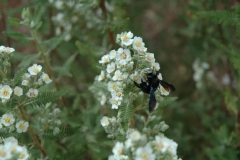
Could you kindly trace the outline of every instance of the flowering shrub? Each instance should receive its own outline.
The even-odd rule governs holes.
[[[38,134],[43,136],[48,129],[52,130],[52,135],[58,135],[60,131],[61,120],[59,118],[60,109],[54,107],[51,103],[65,93],[61,92],[43,92],[39,91],[40,88],[48,84],[52,81],[47,74],[42,71],[42,66],[35,64],[29,67],[27,65],[18,71],[15,75],[13,79],[8,79],[8,70],[11,65],[11,58],[14,54],[15,49],[3,46],[0,46],[0,60],[4,63],[1,63],[0,70],[1,75],[0,94],[1,101],[0,106],[1,111],[5,113],[1,115],[0,128],[1,132],[0,135],[4,141],[4,145],[1,145],[0,157],[3,159],[9,159],[13,157],[17,157],[23,160],[28,159],[29,155],[25,146],[19,146],[16,139],[12,136],[18,137],[20,133],[21,135],[28,131],[34,138]],[[41,150],[43,154],[46,154],[40,143],[38,139],[33,138],[33,144]],[[31,126],[39,127],[38,133],[36,133]],[[8,140],[13,138],[14,142],[12,143],[7,143]],[[40,121],[31,121],[31,119],[37,119]],[[49,117],[45,114],[49,111]],[[51,111],[48,107],[52,106]],[[40,114],[36,114],[36,110]],[[34,114],[34,116],[30,116],[30,114]]]
[[[102,106],[109,101],[112,109],[119,109],[117,117],[110,118],[105,116],[101,118],[101,124],[104,128],[109,138],[118,140],[112,150],[113,155],[109,156],[109,160],[120,159],[129,159],[133,158],[139,160],[170,159],[177,159],[177,143],[165,137],[163,133],[168,127],[163,121],[151,128],[147,125],[151,121],[160,120],[151,113],[146,112],[148,116],[147,120],[141,115],[141,119],[144,123],[144,128],[140,128],[141,132],[139,132],[137,128],[132,128],[133,126],[130,121],[135,121],[133,118],[134,114],[138,114],[137,110],[146,110],[147,103],[138,103],[139,100],[146,98],[141,90],[134,85],[134,82],[138,84],[143,82],[147,83],[146,74],[150,72],[157,73],[160,69],[160,64],[155,61],[154,54],[147,52],[147,49],[141,37],[133,37],[133,32],[124,32],[117,35],[116,42],[122,47],[117,50],[112,50],[107,54],[102,56],[101,60],[98,61],[102,66],[101,74],[95,78],[96,80],[95,88],[91,89],[98,92],[100,102]],[[157,89],[155,93],[158,98],[161,105],[165,105],[173,101],[176,98],[165,98],[164,96],[169,95],[169,90],[164,89],[164,87],[160,85]],[[159,80],[163,80],[161,72],[157,76]],[[100,84],[106,88],[103,89],[97,88]],[[161,110],[160,106],[157,110]],[[140,123],[136,121],[132,123]],[[136,106],[137,103],[140,106]]]

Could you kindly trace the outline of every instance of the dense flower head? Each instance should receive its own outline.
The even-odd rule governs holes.
[[[142,133],[140,130],[133,128],[126,129],[123,125],[126,121],[124,113],[130,114],[129,108],[134,107],[134,111],[143,108],[146,103],[143,101],[139,106],[134,104],[136,99],[141,99],[144,94],[144,92],[149,94],[153,86],[150,86],[151,81],[149,73],[153,73],[157,77],[156,81],[159,87],[156,87],[155,95],[160,97],[169,95],[171,88],[166,87],[161,80],[163,80],[162,75],[159,71],[160,69],[160,64],[156,60],[153,53],[147,52],[147,49],[141,37],[134,36],[132,32],[124,32],[117,35],[116,41],[121,47],[115,50],[112,50],[108,53],[102,56],[99,62],[101,69],[100,75],[95,78],[97,84],[105,88],[105,90],[99,87],[94,92],[101,104],[109,103],[112,109],[119,109],[117,117],[110,118],[105,116],[100,120],[100,123],[108,134],[107,137],[115,140],[119,137],[126,137],[126,140],[116,141],[112,149],[112,155],[107,159],[112,160],[131,159],[140,160],[171,159],[177,160],[177,144],[173,140],[169,139],[162,134],[168,127],[164,122],[157,124],[152,128],[146,125],[150,122],[158,118],[154,115],[150,115],[147,119],[143,116],[144,126]],[[133,126],[128,123],[128,127]],[[125,108],[129,111],[124,112]]]
[[[155,54],[147,52],[147,48],[146,48],[142,38],[140,37],[134,36],[132,32],[124,32],[117,35],[116,41],[121,47],[115,50],[112,50],[108,53],[102,56],[100,60],[99,59],[99,64],[102,65],[102,68],[99,75],[96,77],[96,81],[104,84],[107,88],[110,94],[105,93],[99,90],[95,92],[101,104],[105,104],[107,102],[112,105],[111,109],[118,109],[120,105],[125,105],[129,98],[124,93],[125,91],[130,89],[129,84],[133,87],[135,86],[133,82],[139,84],[147,81],[147,76],[146,78],[147,73],[152,72],[158,73],[158,77],[161,81],[163,79],[161,73],[159,73],[160,67],[160,65],[157,61],[156,63],[154,55]],[[157,89],[161,96],[165,96],[169,95],[169,91],[164,88],[160,85]],[[142,90],[137,90],[140,92]],[[104,96],[101,95],[104,93]],[[137,94],[135,98],[138,96]],[[111,95],[109,96],[105,95]]]
[[[26,147],[24,146],[22,146],[18,145],[18,141],[13,137],[9,137],[9,138],[4,139],[4,144],[0,145],[0,159],[4,160],[11,159],[14,157],[14,159],[23,160],[27,160],[29,157],[30,156],[28,152]]]

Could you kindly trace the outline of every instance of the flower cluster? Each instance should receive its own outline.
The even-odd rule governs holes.
[[[2,103],[6,103],[10,98],[12,95],[13,94],[18,97],[22,96],[24,92],[24,88],[26,92],[25,95],[28,97],[35,97],[38,95],[38,91],[39,90],[35,89],[45,84],[47,84],[51,82],[52,81],[46,73],[42,73],[40,77],[37,80],[36,78],[41,72],[42,66],[40,65],[34,64],[34,65],[28,68],[29,73],[25,73],[22,77],[22,81],[21,86],[16,86],[13,88],[12,88],[7,84],[0,84],[0,97],[2,101]]]
[[[154,140],[149,141],[146,135],[142,134],[138,131],[133,129],[129,129],[127,134],[127,138],[125,142],[116,142],[115,145],[112,150],[113,155],[110,155],[108,159],[111,160],[126,160],[130,159],[129,156],[130,154],[133,159],[140,160],[147,160],[164,159],[179,160],[176,154],[177,152],[177,144],[173,140],[169,139],[163,135],[156,135]]]
[[[196,59],[193,64],[193,68],[194,72],[193,78],[196,83],[196,87],[199,88],[201,88],[203,84],[202,79],[203,75],[205,71],[205,70],[209,68],[209,64],[205,62],[200,62],[200,60],[198,59]]]
[[[104,116],[100,121],[101,124],[104,128],[106,132],[107,134],[108,132],[108,136],[107,137],[112,139],[115,138],[120,135],[124,135],[125,134],[122,128],[121,124],[122,120],[119,118],[113,117],[111,118]]]
[[[6,131],[8,130],[10,132],[15,130],[15,127],[16,127],[17,132],[20,133],[26,132],[29,126],[29,123],[25,121],[21,120],[18,120],[18,122],[15,121],[15,118],[13,114],[11,113],[5,113],[7,114],[3,114],[1,118],[0,119],[1,119],[0,123],[0,127],[1,131]],[[14,128],[14,122],[16,122],[16,123]]]
[[[12,158],[20,160],[27,160],[29,157],[29,155],[25,146],[20,146],[18,143],[17,139],[13,138],[15,137],[10,137],[5,139],[4,140],[4,144],[2,145],[0,145],[0,159],[5,160],[12,159]]]
[[[132,32],[124,32],[117,35],[116,42],[122,47],[117,50],[112,50],[107,54],[103,55],[99,61],[103,68],[101,71],[100,75],[96,77],[96,81],[101,82],[107,85],[108,90],[112,96],[108,100],[112,106],[112,109],[118,109],[120,105],[122,105],[125,101],[129,101],[128,97],[131,96],[131,99],[135,99],[137,95],[133,94],[130,90],[134,80],[138,84],[146,80],[146,73],[151,72],[158,72],[160,69],[160,64],[155,61],[154,54],[147,52],[147,49],[141,37],[133,36]],[[102,106],[107,98],[105,94],[100,91],[100,100]],[[169,91],[165,90],[161,85],[158,90],[161,95],[168,95]],[[157,77],[162,81],[162,74],[160,72]]]
[[[46,113],[48,108],[53,108],[52,112],[48,112],[50,113],[44,115],[44,117],[40,117],[39,120],[39,121],[42,126],[41,128],[45,128],[48,127],[48,128],[53,130],[53,134],[55,135],[59,133],[60,131],[59,127],[62,123],[60,119],[60,115],[61,111],[59,108],[55,108],[51,103],[48,103],[44,108]]]
[[[67,41],[71,40],[74,35],[75,37],[75,35],[71,33],[79,33],[79,26],[75,24],[83,23],[81,22],[79,17],[83,17],[84,18],[80,18],[83,19],[88,23],[86,23],[86,27],[90,29],[93,28],[100,30],[102,30],[104,25],[102,25],[103,14],[101,8],[94,8],[94,10],[89,10],[90,7],[93,7],[92,2],[87,3],[87,1],[83,3],[80,1],[76,1],[72,0],[68,1],[62,0],[48,0],[50,5],[57,10],[58,13],[54,16],[52,18],[53,22],[54,22],[56,27],[55,32],[56,35],[60,35],[65,32],[64,36],[64,40]],[[112,6],[106,1],[105,0],[105,5],[107,10],[110,12],[113,10],[113,6]],[[71,15],[71,17],[68,16]]]

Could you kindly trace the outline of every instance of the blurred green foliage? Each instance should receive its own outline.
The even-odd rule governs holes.
[[[240,121],[239,104],[240,88],[239,81],[240,59],[239,52],[240,34],[236,35],[240,22],[240,15],[235,1],[211,0],[181,0],[161,1],[157,0],[147,1],[126,0],[122,1],[112,0],[106,0],[108,7],[103,0],[77,1],[65,1],[81,5],[79,9],[73,9],[67,5],[63,5],[63,9],[57,7],[50,1],[45,0],[41,1],[41,8],[36,11],[39,1],[35,0],[22,1],[4,0],[0,2],[1,16],[0,33],[0,44],[2,45],[14,47],[16,51],[11,69],[15,74],[18,65],[24,65],[28,60],[42,63],[42,59],[38,55],[39,51],[35,41],[38,41],[47,56],[57,84],[51,84],[48,90],[68,90],[63,102],[59,101],[58,105],[62,110],[62,121],[67,126],[75,127],[81,125],[81,131],[65,139],[57,140],[45,140],[45,146],[48,156],[57,159],[61,156],[56,154],[61,152],[63,157],[71,153],[81,153],[80,158],[85,159],[104,159],[111,154],[111,149],[113,142],[106,138],[106,134],[100,124],[100,120],[103,115],[113,116],[116,112],[108,106],[101,106],[88,89],[92,84],[95,76],[99,74],[98,61],[100,57],[114,47],[115,35],[123,31],[131,31],[136,35],[143,37],[150,52],[155,53],[156,59],[160,64],[163,77],[175,85],[177,91],[172,95],[179,97],[176,101],[164,109],[163,119],[171,128],[165,132],[167,136],[178,143],[178,156],[185,159],[203,160],[201,159],[235,160],[240,159]],[[21,17],[21,12],[25,7],[29,7],[31,13],[36,12],[43,23],[32,29],[36,30],[37,40],[29,39],[30,33],[24,26],[17,24]],[[196,59],[208,63],[210,67],[203,75],[202,79],[203,85],[197,89],[193,76],[193,63]],[[53,20],[58,13],[63,13],[64,26]],[[212,10],[226,10],[223,12],[203,12]],[[63,28],[71,23],[71,30]],[[76,21],[71,21],[73,17],[77,17]],[[57,28],[61,34],[56,35]],[[66,39],[67,34],[72,38]]]

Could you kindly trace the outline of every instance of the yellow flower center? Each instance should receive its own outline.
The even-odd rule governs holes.
[[[149,61],[151,61],[153,59],[149,56],[148,56],[145,58]]]
[[[24,124],[22,122],[19,126],[19,127],[22,131],[24,128]]]
[[[116,84],[112,84],[111,88],[114,90],[116,89],[117,85]]]
[[[122,93],[120,92],[118,92],[116,93],[117,97],[121,97]]]
[[[147,153],[142,153],[141,156],[142,159],[147,160],[149,159],[149,157]]]
[[[5,90],[1,93],[5,96],[7,96],[9,94],[8,90]]]
[[[115,100],[114,99],[113,104],[117,105],[118,103],[119,102]]]
[[[123,37],[123,41],[128,41],[130,39],[126,36],[128,35],[124,35]]]
[[[37,67],[33,67],[32,71],[33,69],[33,72],[38,73],[39,71]]]
[[[35,96],[34,92],[31,92],[30,95],[30,97],[35,97]]]
[[[2,157],[6,157],[6,152],[1,150],[0,151],[0,156]]]
[[[161,142],[157,144],[157,146],[159,149],[163,148],[163,144]]]
[[[6,123],[10,123],[10,117],[5,117],[4,120]]]
[[[126,59],[127,55],[123,52],[121,55],[121,57],[122,59]]]
[[[138,47],[141,47],[142,45],[140,41],[138,41],[134,44]]]

